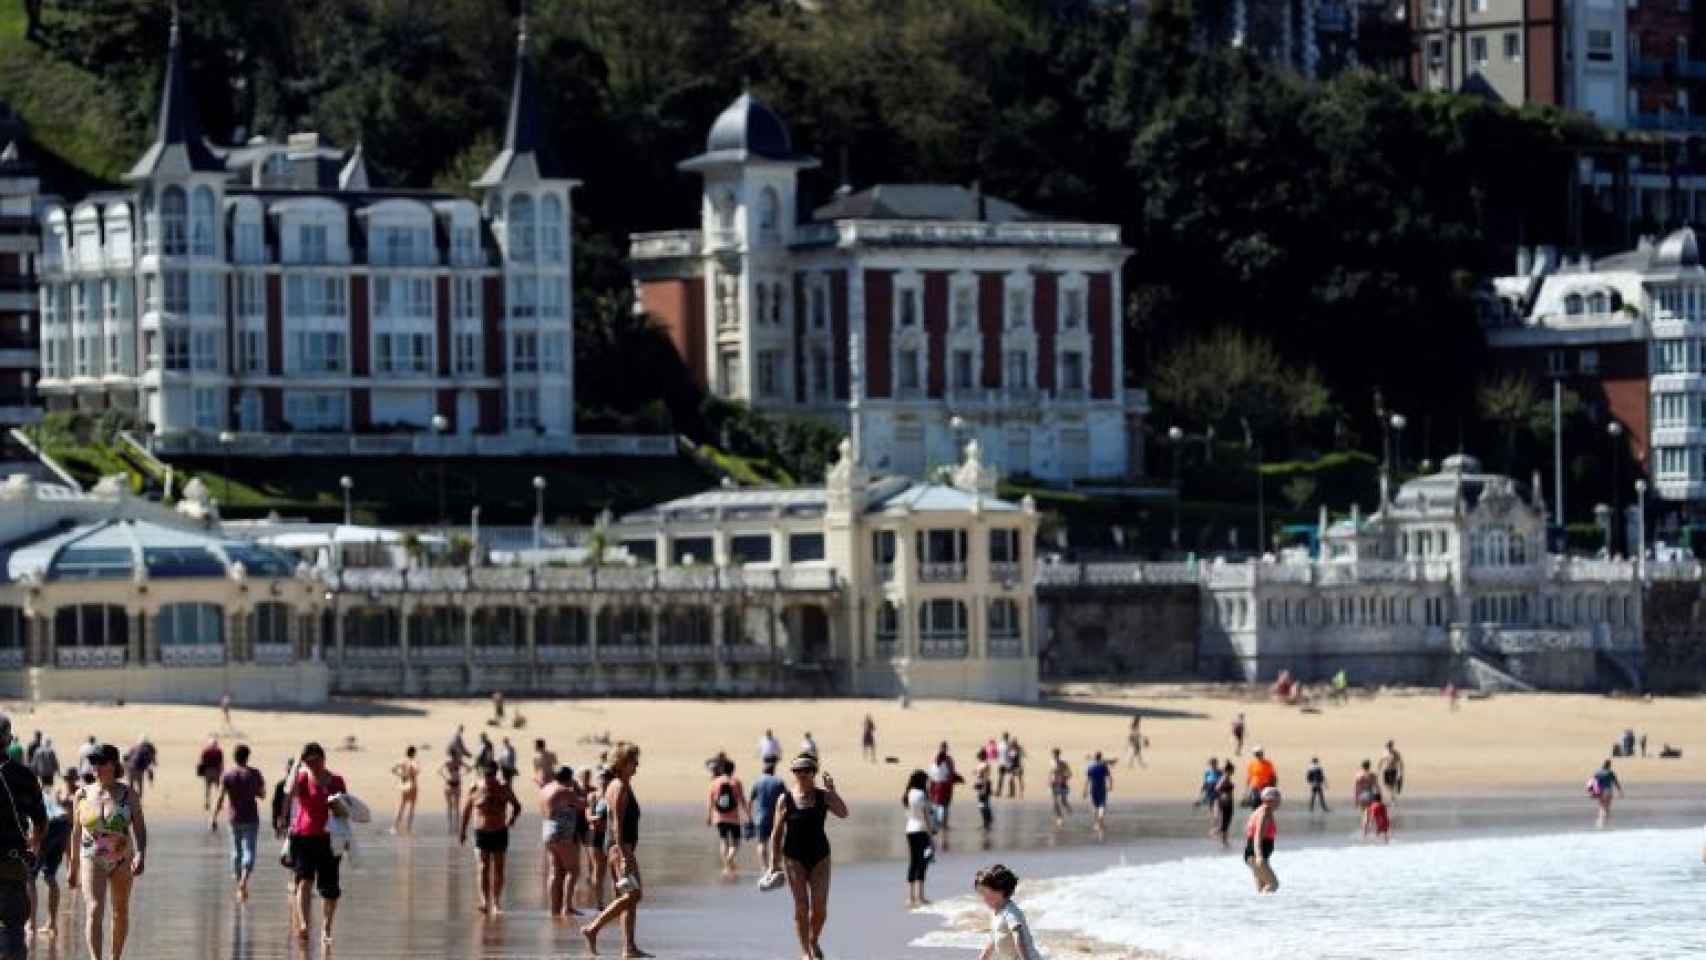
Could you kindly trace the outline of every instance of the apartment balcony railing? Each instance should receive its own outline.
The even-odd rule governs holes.
[[[1006,636],[991,636],[989,643],[989,653],[991,657],[1013,658],[1021,656],[1023,652],[1023,646],[1022,637],[1015,635]]]
[[[1021,567],[1019,563],[1008,561],[998,561],[990,563],[990,579],[994,582],[1006,582],[1017,583],[1020,575]]]
[[[954,659],[965,658],[969,652],[968,638],[963,634],[924,634],[920,640],[920,655],[925,658],[934,659]]]
[[[966,580],[967,574],[967,565],[962,562],[927,562],[920,565],[919,572],[919,579],[924,582],[962,582]]]
[[[57,665],[62,668],[111,668],[124,666],[128,656],[128,648],[123,646],[106,646],[102,647],[62,647],[57,650]]]

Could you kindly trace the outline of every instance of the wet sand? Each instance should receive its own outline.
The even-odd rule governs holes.
[[[1298,787],[1310,755],[1322,758],[1332,800],[1348,798],[1356,762],[1378,757],[1384,740],[1394,738],[1407,763],[1406,796],[1447,798],[1535,790],[1537,784],[1582,783],[1626,726],[1649,733],[1652,754],[1667,740],[1686,749],[1682,760],[1632,759],[1618,764],[1630,785],[1706,782],[1706,751],[1690,740],[1698,729],[1702,698],[1623,699],[1582,695],[1507,695],[1464,703],[1452,713],[1437,693],[1401,691],[1352,698],[1351,704],[1311,713],[1226,687],[1147,686],[1118,691],[1083,688],[1079,696],[1028,706],[924,700],[903,711],[895,702],[867,700],[558,700],[512,703],[528,720],[524,729],[486,727],[491,706],[483,701],[340,701],[316,711],[248,710],[238,703],[231,731],[223,731],[217,708],[189,706],[56,704],[8,709],[22,738],[39,727],[54,739],[62,760],[71,760],[87,733],[127,747],[145,730],[158,748],[162,764],[146,804],[153,815],[198,815],[202,789],[192,770],[207,736],[218,732],[228,757],[236,741],[248,742],[269,785],[306,740],[319,740],[331,752],[330,763],[381,816],[389,817],[395,789],[387,772],[410,743],[421,749],[423,814],[443,811],[434,771],[451,731],[460,723],[471,748],[481,732],[511,737],[525,773],[535,737],[544,737],[562,761],[578,767],[595,763],[604,746],[580,741],[601,733],[636,741],[644,748],[639,790],[654,803],[689,805],[705,802],[704,759],[724,748],[748,784],[756,773],[755,740],[769,726],[790,756],[810,730],[846,799],[857,804],[895,804],[908,771],[929,762],[939,741],[947,741],[968,778],[978,744],[1009,730],[1027,746],[1028,802],[1045,806],[1048,748],[1058,745],[1079,776],[1092,750],[1125,758],[1127,723],[1138,713],[1149,742],[1146,769],[1116,764],[1114,799],[1166,802],[1191,796],[1206,757],[1230,754],[1229,725],[1236,712],[1247,714],[1249,747],[1261,742],[1278,766],[1282,787]],[[859,730],[866,713],[876,720],[880,763],[867,763],[860,757]],[[352,736],[359,750],[341,749]]]
[[[136,888],[130,959],[197,957],[260,960],[285,957],[446,958],[453,960],[536,960],[587,955],[573,926],[553,924],[544,912],[538,881],[537,817],[528,812],[513,833],[506,915],[488,920],[474,913],[474,858],[444,835],[442,818],[422,817],[413,838],[389,838],[376,826],[360,828],[356,863],[347,866],[337,941],[329,954],[315,941],[304,952],[289,936],[277,842],[263,841],[251,903],[241,907],[230,900],[227,836],[180,816],[156,820],[147,874]],[[755,890],[756,864],[749,846],[737,884],[718,881],[714,838],[695,809],[656,803],[647,807],[640,855],[649,884],[640,925],[641,945],[662,957],[702,960],[794,960],[790,899],[785,889],[763,894]],[[1094,873],[1107,867],[1203,855],[1217,849],[1204,835],[1204,818],[1185,803],[1115,803],[1110,812],[1108,844],[1095,844],[1082,813],[1057,833],[1046,810],[1034,804],[999,804],[987,850],[978,835],[972,806],[955,811],[965,821],[930,876],[929,893],[939,901],[966,895],[975,868],[1000,859],[1031,883]],[[897,797],[884,804],[854,804],[854,819],[829,826],[837,864],[824,946],[830,958],[970,958],[965,950],[911,946],[944,926],[940,915],[904,911],[902,815]],[[1424,799],[1399,807],[1396,841],[1473,832],[1550,832],[1586,828],[1593,812],[1577,785],[1561,785],[1548,792],[1452,800]],[[1702,816],[1697,791],[1688,787],[1643,788],[1617,807],[1617,826],[1697,826]],[[1284,809],[1284,848],[1348,843],[1355,817],[1342,809],[1327,817]],[[82,958],[81,937],[65,916],[59,942],[39,940],[33,958]],[[1054,956],[1136,957],[1080,938],[1053,943]],[[614,928],[602,940],[604,956],[620,953]],[[1227,897],[1250,896],[1242,884]]]

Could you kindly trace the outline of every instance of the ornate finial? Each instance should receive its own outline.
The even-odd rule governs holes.
[[[528,5],[527,0],[520,0],[518,35],[518,49],[525,49],[528,41]]]
[[[175,44],[178,42],[180,34],[180,25],[181,19],[180,0],[172,0],[171,7],[170,32],[171,43]]]

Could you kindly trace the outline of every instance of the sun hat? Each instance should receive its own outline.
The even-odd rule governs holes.
[[[1262,756],[1264,753],[1264,748],[1260,745],[1256,745],[1253,749],[1253,754],[1257,756]]]
[[[807,771],[816,772],[818,769],[818,763],[816,758],[812,755],[808,753],[800,753],[790,764],[790,770],[794,772],[800,772]]]
[[[1280,799],[1280,792],[1276,787],[1270,786],[1263,789],[1260,796],[1263,801]]]

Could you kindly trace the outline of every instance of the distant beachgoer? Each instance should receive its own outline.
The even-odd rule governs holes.
[[[416,758],[418,749],[411,745],[406,748],[404,760],[392,766],[391,773],[398,779],[399,798],[398,805],[391,833],[404,833],[411,834],[418,801],[418,791],[419,765]]]
[[[866,714],[863,724],[862,733],[862,753],[865,760],[874,763],[878,760],[877,755],[875,732],[876,728],[873,719],[870,714]]]
[[[534,753],[531,761],[534,783],[536,787],[543,789],[553,782],[554,777],[559,765],[556,754],[547,748],[544,738],[536,738],[534,745]]]
[[[994,788],[990,752],[986,749],[980,755],[980,761],[974,773],[974,791],[979,810],[981,829],[986,834],[992,829],[993,819],[992,797]]]
[[[501,914],[506,862],[510,830],[522,811],[522,806],[506,780],[499,779],[501,772],[495,764],[488,762],[480,767],[481,781],[473,786],[464,805],[458,839],[460,844],[466,845],[469,828],[473,825],[479,860],[477,911],[483,914]]]
[[[1647,735],[1643,732],[1638,739],[1641,758],[1646,758],[1648,754],[1647,747]],[[51,739],[48,744],[48,747],[51,751]]]
[[[464,740],[464,725],[458,724],[445,749],[446,756],[452,760],[459,761],[467,761],[471,754]]]
[[[1588,782],[1588,794],[1597,801],[1598,810],[1596,820],[1596,827],[1602,828],[1606,826],[1610,818],[1614,790],[1619,797],[1624,792],[1618,777],[1612,769],[1612,760],[1606,759],[1600,769],[1594,772]]]
[[[945,741],[940,743],[933,765],[928,770],[929,784],[928,791],[934,809],[936,829],[940,837],[942,851],[947,852],[950,848],[950,826],[951,808],[955,786],[965,781],[959,773]]]
[[[1458,687],[1453,682],[1448,682],[1445,686],[1444,691],[1444,695],[1448,702],[1448,707],[1451,712],[1456,712],[1459,708],[1459,702],[1460,692]]]
[[[1277,786],[1277,774],[1273,763],[1266,758],[1263,746],[1257,745],[1252,752],[1252,758],[1247,767],[1247,780],[1246,785],[1249,792],[1247,796],[1246,805],[1254,808],[1259,804],[1261,792],[1271,786]]]
[[[1224,848],[1229,845],[1229,829],[1235,804],[1235,766],[1231,760],[1227,760],[1216,783],[1214,808],[1217,826],[1215,833]]]
[[[340,857],[334,849],[329,824],[333,814],[331,797],[348,792],[343,778],[328,769],[323,747],[316,742],[309,742],[302,749],[290,793],[294,813],[287,852],[295,875],[295,900],[292,913],[293,930],[300,941],[308,941],[312,917],[312,896],[317,891],[321,897],[323,909],[323,944],[333,942],[333,924],[342,891],[339,881]]]
[[[1323,813],[1330,813],[1325,794],[1326,784],[1326,775],[1317,757],[1312,757],[1304,778],[1311,788],[1309,811],[1313,812],[1318,801]]]
[[[741,781],[734,776],[735,766],[733,760],[724,760],[717,775],[711,783],[706,810],[706,825],[715,826],[719,839],[723,876],[734,877],[737,871],[737,861],[742,839],[742,824],[752,820],[752,813]]]
[[[497,765],[506,783],[513,782],[519,773],[517,751],[507,736],[502,738],[502,745],[496,756]]]
[[[1246,723],[1244,713],[1240,712],[1236,716],[1231,725],[1231,735],[1233,743],[1235,756],[1241,756],[1246,734]]]
[[[497,757],[494,745],[487,734],[482,731],[479,736],[479,744],[473,763],[474,768],[478,770],[489,764],[496,764]]]
[[[1008,771],[1008,798],[1016,796],[1021,799],[1024,797],[1024,771],[1023,767],[1026,751],[1016,737],[1009,742],[1007,751]]]
[[[569,766],[561,766],[554,771],[552,779],[540,790],[539,809],[542,819],[542,842],[546,850],[549,868],[546,902],[554,919],[580,915],[573,905],[573,895],[580,871],[580,841],[586,832],[585,800],[575,781],[574,771]]]
[[[217,792],[224,770],[224,755],[216,738],[210,738],[201,752],[196,770],[198,776],[204,781],[204,811],[211,809],[212,799]]]
[[[1621,738],[1622,755],[1626,757],[1633,756],[1635,749],[1637,739],[1635,733],[1632,728],[1626,728]]]
[[[781,744],[774,735],[772,729],[766,729],[763,736],[758,741],[758,754],[761,764],[768,763],[773,765],[779,762],[781,754]]]
[[[1134,762],[1141,766],[1146,766],[1142,755],[1142,751],[1147,741],[1141,733],[1140,728],[1142,713],[1133,716],[1128,733],[1129,761]]]
[[[587,800],[586,816],[588,827],[588,841],[585,845],[588,853],[588,885],[593,906],[601,911],[605,904],[605,886],[609,872],[607,841],[607,827],[610,819],[608,805],[604,798],[613,777],[608,767],[601,767],[598,774],[596,787],[585,791]],[[588,776],[588,771],[582,770],[583,786]]]
[[[762,774],[753,784],[749,799],[749,806],[755,822],[754,837],[758,845],[763,871],[767,874],[780,869],[780,865],[772,862],[770,838],[774,828],[777,803],[786,786],[776,774],[776,761],[765,762]]]
[[[220,699],[219,706],[222,714],[223,724],[226,731],[232,730],[233,726],[231,718],[231,714],[232,698],[228,692],[223,694]]]
[[[849,810],[835,788],[833,778],[825,774],[822,789],[817,786],[818,758],[803,751],[789,766],[796,782],[778,800],[772,839],[774,861],[782,862],[794,899],[796,932],[802,952],[802,960],[822,960],[823,953],[819,944],[827,918],[827,901],[831,878],[831,850],[825,828],[828,814],[846,819]]]
[[[1389,814],[1380,794],[1376,792],[1363,812],[1362,825],[1362,834],[1365,838],[1372,834],[1383,843],[1390,841],[1391,826]]]
[[[1353,783],[1353,802],[1359,811],[1364,811],[1378,791],[1378,778],[1372,769],[1371,761],[1364,759],[1360,765],[1360,769]]]
[[[1200,806],[1209,808],[1209,818],[1212,825],[1214,818],[1213,809],[1216,785],[1220,777],[1219,763],[1216,758],[1210,757],[1206,762],[1199,784],[1196,798],[1193,802],[1193,807]]]
[[[438,774],[445,784],[444,791],[448,832],[453,834],[458,830],[457,826],[462,794],[462,774],[471,768],[458,756],[449,756],[439,768]]]
[[[1064,827],[1064,816],[1071,814],[1070,799],[1070,789],[1071,769],[1061,754],[1060,747],[1052,748],[1053,763],[1050,773],[1050,789],[1056,828]]]
[[[1385,743],[1385,753],[1376,768],[1390,798],[1390,804],[1395,806],[1403,788],[1405,776],[1404,762],[1391,739]]]
[[[219,812],[229,798],[230,805],[229,824],[231,833],[233,878],[236,882],[235,898],[240,902],[248,900],[248,887],[255,863],[259,826],[259,801],[266,796],[263,775],[249,764],[251,752],[247,744],[238,744],[232,753],[236,767],[222,775],[219,794],[213,808],[210,830],[217,830]]]
[[[28,758],[28,764],[33,774],[39,779],[57,781],[60,773],[60,762],[53,744],[52,738],[45,738],[43,742],[36,750],[33,756]]]
[[[1084,795],[1090,802],[1093,813],[1093,828],[1099,840],[1105,838],[1105,821],[1108,796],[1114,786],[1111,768],[1104,760],[1101,752],[1097,751],[1085,772],[1085,786]]]
[[[22,746],[23,754],[22,764],[28,767],[33,767],[34,759],[44,742],[44,735],[42,731],[36,729],[27,745]],[[15,739],[12,743],[18,743]]]
[[[1280,883],[1272,868],[1271,861],[1277,835],[1276,810],[1280,803],[1280,791],[1272,786],[1263,789],[1260,796],[1260,805],[1251,813],[1246,826],[1246,836],[1247,840],[1244,860],[1250,867],[1259,893],[1272,893],[1277,891]]]
[[[120,755],[115,745],[101,744],[92,762],[97,782],[79,788],[73,804],[71,835],[68,841],[68,889],[82,889],[85,900],[85,939],[93,957],[100,957],[105,908],[110,897],[113,910],[111,955],[116,959],[122,957],[128,934],[130,897],[134,881],[143,875],[148,836],[140,797],[132,787],[119,780]]]
[[[995,756],[997,767],[997,777],[995,793],[1000,796],[1007,788],[1007,783],[1010,772],[1011,754],[1011,739],[1008,733],[1004,731],[1001,735]]]
[[[292,774],[295,768],[295,757],[287,758],[285,774],[275,785],[271,802],[271,822],[276,840],[286,838],[290,826],[291,816],[289,792],[292,781]]]
[[[605,810],[609,865],[615,877],[614,888],[615,897],[582,931],[590,954],[597,956],[597,937],[602,928],[614,920],[620,922],[624,940],[623,958],[642,958],[653,956],[641,950],[636,942],[637,908],[643,897],[643,883],[636,851],[638,842],[641,811],[631,783],[640,762],[640,747],[621,741],[610,754],[611,783],[605,789],[603,800]]]
[[[974,887],[985,904],[992,912],[989,940],[980,952],[977,960],[1041,960],[1042,956],[1035,943],[1024,913],[1012,899],[1018,883],[1018,877],[1004,865],[996,864],[978,871],[974,878]]]
[[[57,937],[60,899],[59,870],[66,856],[71,833],[72,812],[81,783],[75,769],[66,769],[62,778],[58,783],[48,778],[41,778],[41,791],[47,820],[35,874],[47,887],[47,902],[45,935],[51,938]],[[30,929],[41,929],[34,926],[34,912],[35,900],[32,895]]]
[[[811,733],[808,730],[803,736],[800,748],[801,753],[809,755],[817,759],[820,755],[818,745]]]
[[[146,786],[152,783],[159,753],[144,734],[124,757],[127,786],[139,796],[143,795]],[[94,744],[94,737],[89,737],[90,744]],[[86,775],[85,781],[90,782]]]
[[[500,726],[505,714],[505,700],[504,695],[501,690],[495,690],[491,695],[491,700],[493,711],[494,720],[498,722],[495,724]]]
[[[933,812],[927,796],[928,777],[924,770],[919,769],[911,772],[900,803],[906,812],[905,833],[909,855],[906,879],[908,890],[906,907],[913,908],[929,903],[924,890],[926,872],[934,856],[932,837],[934,832]]]

